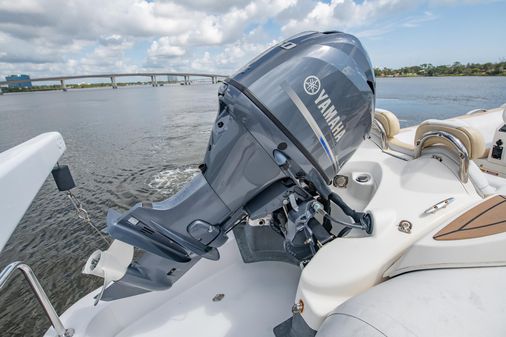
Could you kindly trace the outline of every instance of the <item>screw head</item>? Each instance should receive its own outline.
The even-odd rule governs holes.
[[[72,337],[74,335],[75,331],[73,328],[67,328],[69,329],[65,329],[64,336],[65,337]]]
[[[411,233],[412,227],[412,223],[406,220],[401,220],[398,226],[398,230],[404,233],[409,234]]]
[[[299,314],[303,313],[304,307],[304,303],[302,299],[299,300],[299,301],[292,306],[292,314]]]
[[[336,187],[344,188],[347,186],[348,182],[348,177],[343,175],[339,175],[335,177],[334,177],[333,181],[333,185]]]
[[[218,293],[220,294],[216,294],[213,298],[212,301],[215,302],[220,302],[225,296],[226,295],[222,293]]]

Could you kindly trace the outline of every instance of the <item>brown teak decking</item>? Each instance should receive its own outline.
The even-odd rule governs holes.
[[[476,238],[506,232],[506,197],[502,196],[495,196],[483,202],[467,211],[435,234],[433,238],[436,240],[456,240]]]

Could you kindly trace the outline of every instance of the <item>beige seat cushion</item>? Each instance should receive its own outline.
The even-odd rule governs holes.
[[[466,124],[464,120],[450,120],[444,121],[431,119],[420,124],[417,129],[415,135],[415,142],[420,139],[425,133],[433,131],[444,131],[454,136],[460,140],[466,148],[470,159],[484,158],[487,154],[484,139],[480,132],[474,128]],[[423,147],[428,147],[437,144],[442,144],[451,147],[449,143],[443,139],[438,138],[434,138],[428,140]]]
[[[402,141],[395,137],[398,136],[400,129],[400,124],[398,118],[391,112],[387,110],[381,109],[375,109],[375,118],[382,126],[385,131],[386,139],[388,148],[394,151],[413,156],[414,152],[414,146],[412,145],[412,141],[408,143]]]
[[[375,112],[375,117],[382,125],[386,133],[387,138],[390,139],[392,138],[399,132],[400,128],[400,124],[398,118],[391,112],[387,110],[381,109],[376,109]]]
[[[388,142],[389,146],[392,150],[413,156],[414,154],[414,145],[403,142],[396,138],[392,138],[388,140]]]

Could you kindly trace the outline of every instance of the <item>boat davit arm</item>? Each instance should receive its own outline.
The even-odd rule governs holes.
[[[2,250],[16,227],[28,208],[51,171],[66,149],[65,143],[60,133],[56,132],[51,132],[42,134],[8,150],[0,153],[0,191],[4,192],[0,194],[0,214],[2,214],[2,223],[0,227],[0,250]]]

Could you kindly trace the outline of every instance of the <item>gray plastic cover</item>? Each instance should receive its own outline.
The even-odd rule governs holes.
[[[278,126],[299,148],[308,158],[326,180],[330,181],[354,152],[369,131],[371,126],[375,107],[375,80],[372,67],[367,54],[358,39],[351,35],[337,32],[323,33],[309,32],[294,37],[270,49],[233,75],[229,82],[243,92],[276,121]]]

